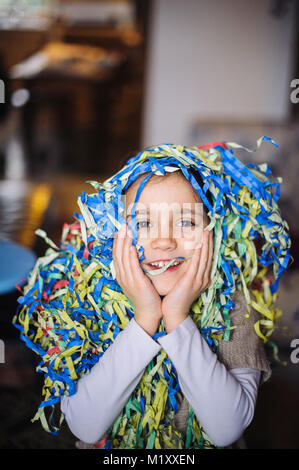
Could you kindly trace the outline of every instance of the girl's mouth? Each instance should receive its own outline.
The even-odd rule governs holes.
[[[167,260],[167,262],[160,262],[152,264],[151,263],[147,263],[147,267],[148,267],[150,271],[159,271],[160,274],[167,271],[168,272],[172,272],[179,269],[179,268],[183,263],[184,259],[175,259],[175,258],[171,260]]]

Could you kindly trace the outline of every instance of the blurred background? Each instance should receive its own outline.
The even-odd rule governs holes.
[[[76,441],[65,425],[59,437],[48,435],[39,424],[30,422],[41,400],[41,377],[34,372],[39,359],[19,340],[17,330],[11,326],[19,293],[15,286],[25,279],[36,258],[44,253],[46,246],[34,233],[37,228],[43,228],[52,240],[59,243],[63,222],[72,222],[72,213],[77,210],[77,196],[81,191],[94,192],[87,180],[103,181],[117,171],[128,158],[145,146],[168,142],[190,145],[200,145],[218,140],[234,141],[253,149],[261,135],[272,137],[279,145],[278,149],[267,143],[256,153],[237,153],[244,162],[268,162],[274,174],[282,176],[281,209],[291,228],[293,265],[280,282],[278,305],[284,313],[280,323],[283,328],[277,330],[272,338],[280,349],[279,357],[285,364],[275,361],[269,349],[273,372],[272,378],[260,389],[255,418],[245,434],[245,445],[249,448],[299,448],[299,352],[291,358],[291,342],[299,337],[298,263],[299,231],[298,181],[299,175],[299,86],[298,33],[298,2],[290,0],[86,0],[0,0],[0,403],[0,448],[75,448]]]

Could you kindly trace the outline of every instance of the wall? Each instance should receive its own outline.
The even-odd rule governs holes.
[[[190,131],[195,121],[205,119],[212,120],[240,120],[253,121],[260,120],[283,121],[290,116],[290,82],[293,77],[294,34],[295,26],[294,2],[288,2],[289,8],[286,15],[278,19],[269,12],[274,3],[269,0],[219,0],[153,0],[153,6],[148,51],[145,109],[143,121],[143,146],[162,142],[190,143],[191,138]]]

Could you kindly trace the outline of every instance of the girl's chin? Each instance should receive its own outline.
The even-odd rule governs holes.
[[[154,285],[157,291],[160,296],[164,296],[168,294],[172,289],[173,286],[170,286],[168,281],[167,285],[163,285],[162,281],[161,283],[157,282],[153,282]]]
[[[174,287],[181,275],[184,275],[185,270],[179,277],[176,273],[171,273],[170,276],[164,277],[164,280],[160,275],[156,276],[149,276],[153,284],[160,296],[164,296],[170,293],[171,291]]]
[[[158,291],[158,294],[161,296],[159,297],[164,297],[171,291],[167,290],[162,290]]]

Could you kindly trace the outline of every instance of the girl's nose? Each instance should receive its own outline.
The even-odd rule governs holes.
[[[160,229],[157,233],[152,233],[150,242],[151,242],[152,248],[159,248],[164,250],[167,249],[172,249],[176,248],[177,244],[177,241],[171,228],[169,228],[169,230],[164,231]]]
[[[168,238],[157,237],[157,238],[152,239],[151,243],[153,248],[162,248],[160,249],[175,248],[176,246],[176,240],[173,238],[168,237]]]
[[[176,247],[176,240],[173,238],[168,237],[168,238],[157,237],[157,238],[152,239],[151,244],[153,249],[160,249],[164,250],[169,249],[175,249]]]

